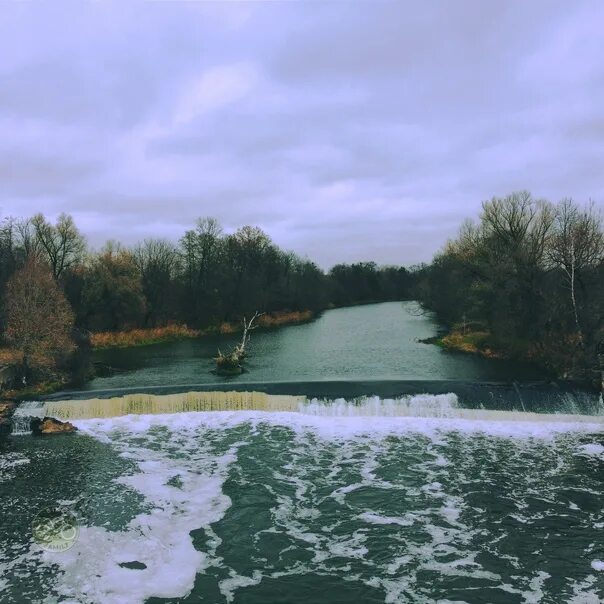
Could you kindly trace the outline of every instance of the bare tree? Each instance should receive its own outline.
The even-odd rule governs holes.
[[[557,206],[555,214],[555,230],[549,245],[549,259],[553,266],[561,270],[564,276],[569,293],[577,333],[581,346],[584,336],[580,319],[580,313],[577,298],[577,284],[582,272],[591,267],[595,267],[604,260],[604,234],[602,230],[602,220],[594,205],[590,204],[587,208],[581,209],[570,199],[565,199]]]
[[[152,273],[159,272],[172,277],[178,265],[178,253],[176,247],[170,242],[164,239],[145,239],[142,243],[136,246],[133,251],[134,259],[142,278],[148,278]]]
[[[147,302],[147,315],[145,323],[155,325],[165,322],[171,318],[174,306],[174,282],[180,262],[179,254],[176,248],[171,242],[161,239],[147,239],[142,243],[135,247],[133,253],[133,258],[139,272],[143,289]]]
[[[489,202],[483,204],[482,222],[492,250],[497,254],[497,260],[507,259],[519,268],[523,266],[528,267],[539,267],[544,259],[548,238],[554,222],[554,214],[550,204],[545,201],[533,199],[530,193],[524,191],[512,194],[502,199],[495,198]]]
[[[42,248],[38,238],[31,218],[17,220],[14,222],[18,245],[22,248],[25,258],[38,258],[42,252]]]
[[[235,372],[242,372],[241,364],[247,355],[246,347],[249,342],[252,331],[259,326],[254,322],[265,313],[256,312],[248,322],[244,316],[243,321],[243,332],[241,341],[236,345],[230,353],[224,355],[219,348],[216,360],[218,371]]]
[[[37,243],[51,267],[54,278],[59,279],[64,271],[80,261],[85,251],[85,240],[78,230],[71,216],[64,214],[60,215],[55,226],[46,221],[42,214],[38,214],[31,219]]]
[[[222,228],[215,218],[208,217],[198,219],[194,230],[187,231],[181,240],[181,245],[183,249],[183,262],[189,288],[202,287],[205,283],[210,266],[215,263],[222,233]]]

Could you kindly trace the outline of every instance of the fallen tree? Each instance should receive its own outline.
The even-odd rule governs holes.
[[[264,314],[256,311],[254,315],[249,321],[244,317],[243,320],[243,332],[241,340],[229,353],[225,354],[218,349],[218,353],[214,360],[215,360],[217,368],[217,372],[223,374],[236,374],[241,373],[243,369],[242,364],[247,355],[247,351],[246,347],[250,340],[251,332],[258,327],[258,324],[254,324],[256,320]]]

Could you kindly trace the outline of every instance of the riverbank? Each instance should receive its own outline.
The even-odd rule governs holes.
[[[461,331],[454,329],[443,336],[436,336],[419,340],[421,343],[437,345],[445,350],[477,355],[487,358],[494,359],[505,359],[510,358],[507,354],[502,351],[497,349],[493,344],[491,334],[486,331]]]
[[[203,329],[192,329],[185,325],[170,325],[163,327],[137,329],[115,332],[99,332],[90,334],[90,343],[92,348],[98,350],[105,349],[134,347],[201,337],[210,335],[239,333],[242,329],[241,322],[223,322]],[[306,310],[304,311],[281,311],[265,314],[259,317],[257,324],[263,328],[269,328],[303,323],[314,319],[316,315],[313,311]]]
[[[604,370],[596,368],[589,370],[579,364],[573,365],[575,358],[571,351],[576,349],[576,341],[554,341],[528,346],[523,342],[506,343],[497,341],[489,331],[483,330],[464,329],[455,325],[450,331],[445,334],[418,340],[422,343],[435,345],[447,351],[479,356],[489,359],[505,360],[525,363],[540,368],[554,379],[573,383],[596,390],[604,390]]]

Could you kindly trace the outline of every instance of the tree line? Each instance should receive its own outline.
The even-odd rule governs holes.
[[[421,267],[417,274],[417,295],[425,307],[434,311],[443,322],[458,330],[482,331],[488,334],[490,345],[516,358],[532,360],[550,369],[558,376],[598,381],[597,351],[604,338],[604,237],[601,215],[593,203],[582,207],[568,198],[556,204],[534,198],[529,192],[518,192],[503,198],[496,198],[484,203],[478,222],[466,221],[456,238],[448,242],[430,265]]]
[[[228,235],[214,218],[202,218],[175,243],[164,239],[147,239],[130,248],[110,240],[98,253],[89,249],[83,236],[70,215],[60,215],[54,224],[39,214],[27,219],[6,218],[0,226],[0,287],[4,293],[0,314],[3,338],[23,355],[24,365],[52,366],[73,349],[85,347],[87,332],[116,331],[184,323],[193,328],[202,328],[228,321],[236,321],[257,311],[319,311],[328,307],[375,301],[403,299],[411,295],[412,274],[404,268],[380,267],[370,262],[336,266],[326,273],[310,260],[281,249],[259,227],[245,226]]]
[[[331,307],[390,300],[416,299],[454,332],[483,334],[489,347],[511,357],[533,361],[551,370],[556,376],[588,380],[598,379],[598,349],[604,341],[604,235],[601,215],[594,205],[581,206],[569,199],[554,204],[522,192],[484,202],[478,221],[465,221],[457,237],[447,243],[430,264],[411,267],[381,267],[372,262],[336,265],[326,273],[310,260],[279,248],[260,228],[247,226],[226,234],[214,218],[202,218],[175,243],[162,239],[148,239],[130,248],[111,241],[99,251],[91,251],[70,215],[61,215],[54,224],[40,214],[28,219],[6,218],[0,225],[0,325],[5,343],[18,354],[26,373],[33,367],[50,371],[63,367],[72,372],[86,346],[88,333],[182,324],[196,329],[239,320],[256,312],[321,310]]]

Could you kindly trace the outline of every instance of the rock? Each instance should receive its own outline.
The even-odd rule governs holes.
[[[135,570],[143,570],[147,568],[147,565],[139,561],[130,561],[132,562],[127,562],[119,563],[119,567]]]
[[[4,401],[0,402],[0,417],[5,416],[11,416],[16,406],[14,402],[7,401]]]
[[[9,419],[4,418],[0,418],[0,439],[4,437],[6,437],[10,435],[12,431],[12,421]]]
[[[7,401],[2,401],[0,404],[0,438],[5,437],[11,434],[12,430],[12,416],[16,407],[15,403]]]
[[[54,418],[48,417],[44,417],[43,419],[37,418],[33,418],[30,423],[31,429],[34,434],[42,435],[64,433],[73,433],[78,429],[69,422],[63,422]]]

